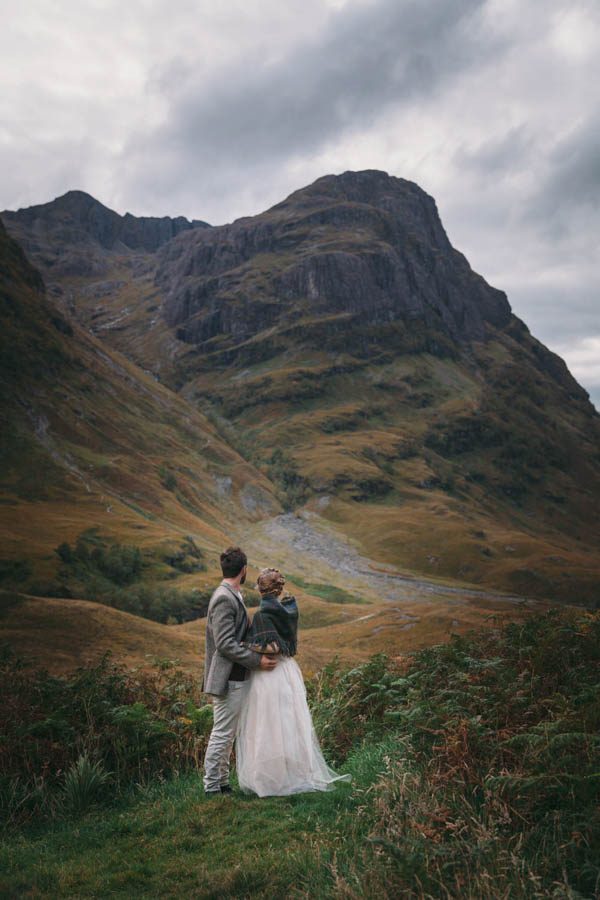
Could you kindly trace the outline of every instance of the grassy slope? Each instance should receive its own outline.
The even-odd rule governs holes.
[[[12,241],[0,233],[0,252],[3,264],[2,297],[2,366],[0,373],[2,420],[0,535],[5,560],[30,559],[37,582],[53,578],[59,562],[52,550],[64,540],[73,542],[80,533],[93,526],[114,540],[158,554],[188,534],[193,536],[214,568],[217,552],[228,541],[231,522],[249,523],[258,514],[241,501],[239,492],[251,488],[265,511],[278,512],[279,506],[270,484],[221,439],[205,417],[134,364],[58,314],[45,296],[39,278]],[[226,496],[219,488],[219,477],[232,479]],[[174,488],[165,486],[164,471],[174,477]]]
[[[282,447],[317,496],[309,506],[360,541],[367,556],[413,572],[537,596],[549,596],[569,602],[575,592],[582,600],[594,598],[599,576],[594,500],[598,476],[584,460],[594,456],[593,431],[586,430],[585,419],[564,411],[550,378],[547,383],[549,418],[559,425],[554,440],[573,451],[566,471],[547,465],[543,441],[534,460],[521,471],[498,456],[497,448],[476,447],[470,452],[444,455],[424,445],[431,430],[460,416],[472,420],[484,404],[481,385],[457,363],[426,356],[406,356],[391,364],[365,366],[347,374],[327,375],[329,363],[314,353],[303,368],[289,370],[289,357],[273,360],[268,384],[263,365],[254,379],[252,367],[220,373],[218,390],[210,374],[198,376],[190,390],[215,398],[221,397],[221,413],[235,425],[242,424],[254,459],[277,480],[269,461],[274,447]],[[532,430],[527,410],[515,424],[513,439],[525,446],[540,439]],[[318,396],[293,401],[299,371],[310,386],[320,385]],[[229,396],[238,404],[246,383],[251,410],[230,406]],[[489,415],[492,423],[502,423],[503,412],[500,406]],[[507,495],[515,483],[524,492],[515,499]]]
[[[96,603],[82,600],[46,598],[0,593],[0,641],[6,641],[16,654],[55,674],[70,672],[79,665],[96,663],[108,650],[116,661],[133,667],[151,668],[155,659],[176,660],[185,672],[199,677],[203,666],[206,619],[200,619],[180,625],[164,625]],[[365,660],[376,651],[396,656],[449,639],[451,634],[463,633],[475,626],[521,619],[546,608],[547,604],[531,602],[516,605],[478,598],[433,598],[427,602],[347,604],[331,603],[296,589],[291,581],[289,586],[299,598],[302,622],[298,660],[306,677],[310,677],[335,657],[348,664]]]
[[[174,339],[159,321],[144,330],[143,301],[114,329],[103,332],[104,339],[133,353],[146,366],[154,368],[168,346],[174,369],[164,372],[190,401],[208,411],[222,434],[278,484],[281,476],[269,462],[275,448],[282,448],[317,495],[335,497],[335,503],[318,509],[348,534],[359,538],[370,557],[416,572],[494,588],[570,600],[574,587],[582,599],[593,597],[599,575],[593,525],[597,471],[588,465],[595,452],[589,418],[536,363],[535,342],[527,336],[500,335],[497,341],[475,348],[480,373],[459,361],[415,353],[367,360],[353,358],[350,344],[345,352],[331,354],[293,339],[282,354],[272,356],[270,332],[253,338],[258,358],[264,341],[266,359],[229,365],[200,366],[190,347]],[[423,445],[432,431],[462,417],[472,420],[484,409],[491,427],[501,427],[509,407],[514,417],[515,454],[519,458],[528,444],[543,448],[525,465],[498,457],[498,448],[474,445],[471,452],[445,453]],[[567,448],[568,456],[559,466],[547,465],[544,440]],[[365,534],[362,524],[367,513],[373,527]],[[254,268],[248,265],[243,278],[253,280]],[[113,314],[117,317],[122,302],[115,296]],[[510,497],[514,483],[522,493]],[[484,391],[483,370],[490,386]]]
[[[170,627],[100,604],[87,601],[29,597],[14,595],[8,598],[1,595],[0,639],[7,642],[16,654],[55,674],[70,672],[78,666],[97,663],[104,653],[110,652],[115,660],[131,667],[149,668],[155,659],[178,660],[186,671],[199,673],[203,657],[197,636],[176,627]]]

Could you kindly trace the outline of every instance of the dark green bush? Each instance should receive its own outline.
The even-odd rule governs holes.
[[[97,529],[92,528],[81,534],[73,547],[65,541],[54,550],[62,563],[58,579],[50,583],[33,585],[31,591],[42,596],[79,597],[98,602],[163,623],[189,621],[206,615],[211,592],[196,590],[180,591],[174,588],[141,581],[142,576],[149,563],[143,560],[140,548],[119,544],[99,535]],[[171,576],[176,577],[178,572],[189,573],[204,570],[203,553],[191,536],[187,536],[176,549],[171,550],[162,558],[172,569]]]
[[[269,468],[269,476],[279,487],[283,504],[286,509],[293,509],[303,504],[309,495],[309,484],[305,477],[299,474],[297,465],[287,451],[277,448],[272,454],[268,462]]]
[[[74,548],[66,541],[56,548],[55,552],[63,564],[61,575],[65,577],[70,576],[86,580],[90,575],[99,575],[113,584],[121,587],[139,580],[143,567],[141,551],[136,547],[124,545],[101,538],[97,534],[95,529],[91,529],[79,536]]]
[[[159,466],[159,475],[161,482],[166,489],[172,492],[175,491],[178,485],[175,474],[164,465]]]
[[[12,587],[17,586],[28,580],[31,575],[32,569],[30,561],[26,559],[0,559],[0,585],[7,587]]]
[[[203,560],[203,553],[191,536],[186,536],[180,545],[178,549],[170,552],[164,557],[164,561],[173,568],[180,572],[188,574],[199,571],[206,571],[206,566]]]

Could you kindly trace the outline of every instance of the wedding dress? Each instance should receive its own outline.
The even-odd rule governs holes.
[[[260,797],[289,795],[303,792],[332,790],[338,781],[351,781],[351,775],[337,775],[327,764],[321,751],[307,702],[305,686],[299,666],[291,656],[281,656],[274,670],[268,671],[257,669],[251,671],[248,681],[246,698],[239,720],[236,744],[236,764],[240,788],[245,792],[253,792]]]

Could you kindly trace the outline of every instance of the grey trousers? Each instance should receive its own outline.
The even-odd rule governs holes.
[[[228,681],[228,690],[225,695],[213,697],[213,708],[214,722],[204,758],[204,791],[218,791],[222,785],[228,784],[229,780],[230,758],[236,733],[239,716],[246,697],[249,681]]]

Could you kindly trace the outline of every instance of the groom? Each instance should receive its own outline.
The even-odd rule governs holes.
[[[205,664],[203,692],[213,695],[214,722],[205,755],[204,768],[204,790],[208,797],[232,792],[229,783],[229,762],[235,736],[237,724],[246,693],[246,677],[250,669],[259,668],[270,670],[276,666],[276,660],[252,651],[241,644],[248,630],[250,623],[240,588],[247,578],[247,556],[238,546],[224,550],[220,557],[223,579],[212,595],[207,612]]]

